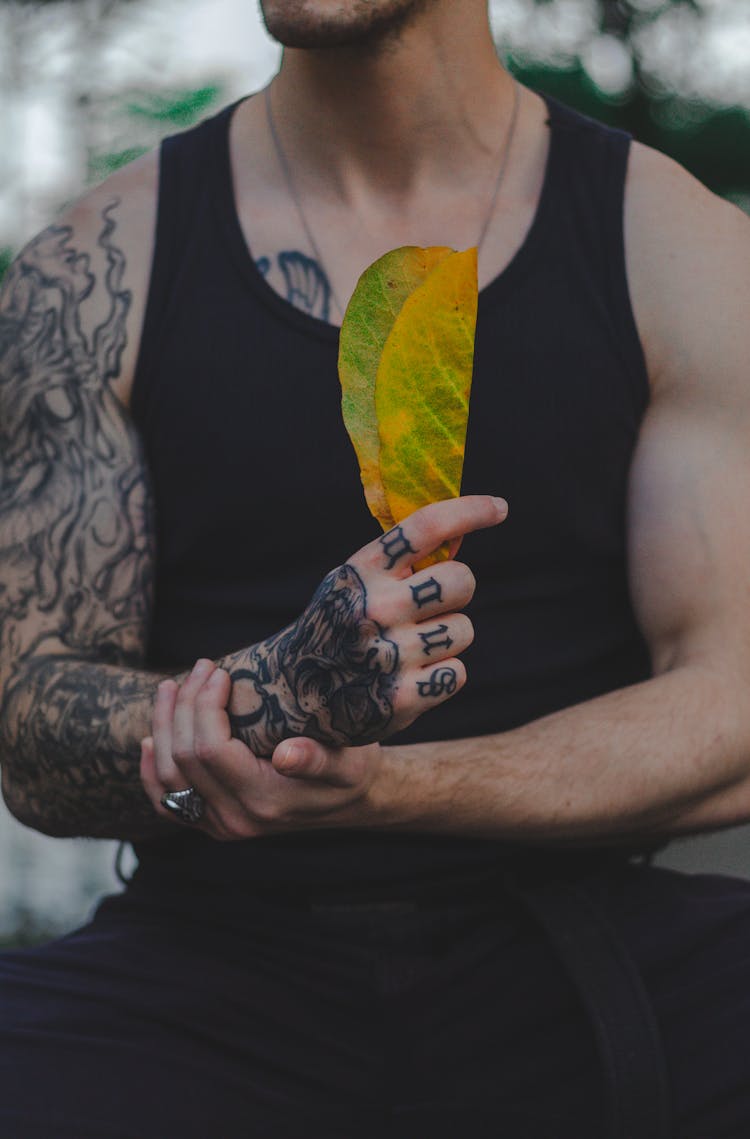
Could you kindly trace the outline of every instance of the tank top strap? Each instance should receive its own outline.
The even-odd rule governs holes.
[[[160,144],[158,194],[154,248],[146,308],[131,398],[131,411],[137,422],[142,423],[147,413],[148,396],[152,386],[146,377],[153,377],[159,339],[170,308],[170,297],[176,296],[178,279],[188,266],[191,238],[199,228],[206,226],[217,177],[214,159],[216,136],[223,137],[239,100],[189,130],[164,138]]]
[[[545,261],[558,258],[588,280],[589,291],[601,298],[602,311],[626,363],[636,408],[641,413],[648,401],[648,378],[645,360],[631,304],[626,268],[623,217],[625,183],[632,136],[626,131],[607,126],[545,94],[552,137],[543,204],[546,225],[536,224],[537,246],[543,244]],[[216,224],[230,209],[232,194],[225,183],[232,177],[228,162],[216,160],[225,153],[229,122],[237,103],[233,103],[195,128],[164,140],[161,145],[156,240],[147,307],[131,401],[134,417],[142,422],[147,412],[147,396],[153,389],[157,343],[181,274],[190,266],[189,252],[196,233],[209,231],[218,239]],[[234,246],[241,245],[241,261],[249,258],[243,239],[234,233]],[[238,230],[236,219],[223,217],[224,224]]]
[[[601,123],[549,96],[545,96],[551,129],[556,140],[549,172],[550,196],[555,199],[558,222],[552,241],[557,242],[559,255],[575,259],[577,272],[589,277],[591,286],[599,292],[614,336],[626,362],[638,410],[642,412],[648,402],[649,386],[646,362],[633,311],[627,276],[624,233],[625,191],[630,151],[633,137],[628,131]]]

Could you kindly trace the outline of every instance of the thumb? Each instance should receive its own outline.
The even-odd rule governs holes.
[[[291,778],[324,779],[329,776],[331,767],[329,750],[323,745],[312,739],[303,736],[285,740],[278,744],[272,756],[272,764],[279,773]]]

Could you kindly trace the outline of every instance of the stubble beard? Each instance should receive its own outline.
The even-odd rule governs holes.
[[[338,5],[319,0],[260,0],[261,13],[269,34],[285,47],[315,49],[350,47],[371,51],[392,44],[422,11],[434,4],[437,0],[339,0]]]

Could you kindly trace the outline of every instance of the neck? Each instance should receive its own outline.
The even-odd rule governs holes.
[[[397,41],[383,44],[378,50],[347,47],[323,50],[285,49],[281,68],[270,89],[274,112],[288,150],[295,154],[295,168],[322,182],[339,197],[351,202],[373,192],[397,202],[412,195],[426,182],[457,185],[475,170],[484,170],[497,153],[502,125],[508,118],[512,102],[512,80],[499,63],[491,37],[485,0],[453,0],[425,8],[413,24],[403,29]]]

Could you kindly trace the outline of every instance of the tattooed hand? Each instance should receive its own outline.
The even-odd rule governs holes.
[[[310,740],[284,741],[276,750],[272,763],[256,757],[244,743],[233,737],[226,707],[231,684],[227,673],[207,660],[181,687],[169,680],[160,686],[154,711],[153,736],[142,740],[141,777],[145,791],[158,815],[173,825],[181,825],[160,803],[165,790],[194,785],[205,799],[205,812],[197,828],[218,841],[247,839],[285,831],[340,826],[356,826],[370,821],[369,793],[381,769],[384,753],[379,744],[331,751]],[[194,757],[175,766],[175,755]]]
[[[474,595],[475,579],[466,565],[450,560],[413,574],[412,565],[442,543],[504,520],[508,505],[488,496],[470,496],[429,505],[362,549],[326,576],[300,618],[281,633],[219,662],[233,683],[228,707],[232,734],[245,743],[256,756],[269,757],[280,740],[302,735],[333,746],[361,745],[384,739],[407,726],[423,712],[451,697],[466,681],[465,669],[457,657],[473,640],[473,624],[460,611]],[[190,704],[195,686],[212,662],[198,662],[197,675],[184,684],[177,702],[178,720],[182,721],[181,699]],[[179,752],[180,761],[190,763],[190,747]],[[160,775],[168,781],[176,772],[163,770]]]
[[[412,574],[412,565],[440,544],[504,520],[508,504],[486,496],[471,496],[430,505],[357,552],[343,565],[326,576],[299,620],[277,636],[223,661],[219,668],[209,660],[199,660],[183,683],[168,678],[159,685],[151,736],[142,742],[141,780],[152,805],[164,819],[176,820],[159,804],[164,791],[195,787],[208,806],[199,828],[218,840],[247,838],[280,830],[368,823],[368,795],[381,768],[382,754],[378,742],[411,723],[421,713],[451,697],[466,681],[465,669],[457,657],[473,640],[473,624],[460,610],[472,597],[475,583],[469,567],[451,560]],[[306,737],[285,744],[287,737]]]

